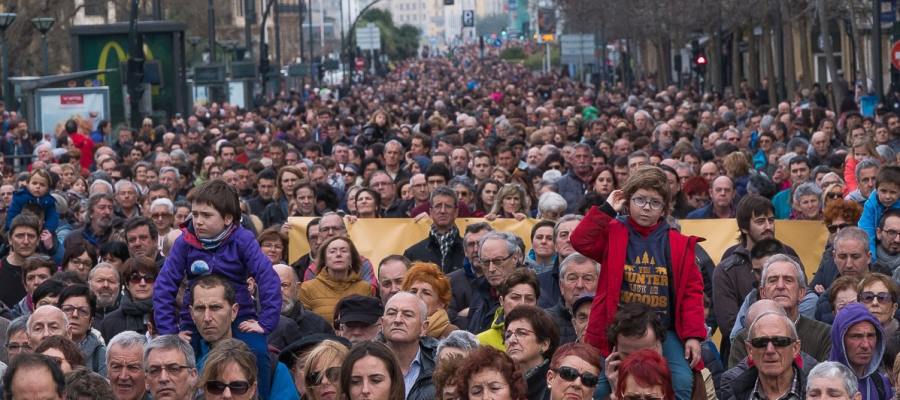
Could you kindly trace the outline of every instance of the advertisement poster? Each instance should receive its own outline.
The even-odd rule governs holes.
[[[73,119],[78,122],[80,133],[89,136],[101,120],[109,119],[109,89],[105,87],[88,87],[84,88],[46,89],[35,90],[35,111],[38,116],[35,128],[45,134],[56,134],[64,130],[64,126],[67,120]]]

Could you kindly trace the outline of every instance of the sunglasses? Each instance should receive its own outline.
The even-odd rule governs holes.
[[[842,197],[841,193],[834,192],[830,192],[826,194],[827,198],[832,199],[838,199],[842,198]]]
[[[867,304],[871,303],[877,298],[878,302],[882,304],[889,304],[893,302],[893,298],[890,293],[884,292],[874,293],[870,291],[860,293],[859,298],[860,302]]]
[[[828,229],[829,233],[834,234],[840,230],[845,229],[845,228],[855,226],[854,224],[846,223],[842,223],[844,224],[830,225],[826,228]]]
[[[246,381],[233,381],[229,383],[218,381],[208,381],[205,386],[206,390],[211,394],[218,395],[223,394],[226,388],[230,389],[232,394],[241,395],[246,394],[250,388],[250,383]]]
[[[133,284],[139,284],[142,280],[149,284],[151,284],[155,282],[156,277],[151,275],[143,275],[137,273],[133,274],[129,277],[129,282]]]
[[[308,387],[311,387],[321,385],[323,378],[327,378],[329,382],[333,383],[337,383],[340,379],[340,367],[332,367],[322,371],[310,372],[305,375],[305,382]]]
[[[578,378],[580,378],[582,384],[588,387],[597,387],[599,376],[585,372],[583,373],[572,367],[562,366],[555,371],[564,381],[573,382]]]
[[[750,343],[752,347],[759,349],[767,348],[770,342],[775,348],[781,348],[786,347],[796,342],[796,340],[789,337],[779,336],[774,337],[764,337],[754,338],[750,339]]]

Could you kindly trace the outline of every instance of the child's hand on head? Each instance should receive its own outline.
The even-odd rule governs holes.
[[[41,233],[40,238],[42,243],[44,244],[45,248],[50,249],[52,246],[52,235],[48,230],[44,229]]]
[[[610,193],[606,203],[609,203],[617,213],[621,213],[625,206],[627,202],[627,200],[622,190],[615,190]]]

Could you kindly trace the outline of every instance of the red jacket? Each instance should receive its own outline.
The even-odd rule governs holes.
[[[88,137],[79,133],[75,133],[69,136],[73,145],[81,151],[81,156],[80,163],[83,168],[89,168],[94,163],[93,156],[93,152],[94,142]]]
[[[599,349],[605,357],[611,353],[606,336],[606,328],[613,320],[619,304],[620,292],[624,276],[624,268],[629,235],[629,228],[595,206],[571,234],[571,244],[576,251],[600,263],[601,269],[596,293],[592,306],[585,341]],[[704,324],[703,291],[703,283],[701,274],[695,260],[695,246],[702,238],[685,236],[671,228],[669,235],[676,306],[674,318],[677,334],[682,341],[692,337],[702,341],[707,337],[707,331]],[[606,203],[605,208],[612,208]],[[697,367],[702,368],[702,361]]]

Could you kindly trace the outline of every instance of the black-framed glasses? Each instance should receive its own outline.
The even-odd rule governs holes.
[[[588,387],[596,387],[600,376],[586,372],[581,372],[573,367],[566,366],[562,366],[555,371],[564,381],[573,382],[578,378],[580,378],[582,384]]]
[[[337,384],[340,379],[340,367],[329,367],[323,371],[308,372],[305,376],[305,382],[308,387],[318,386],[322,384],[323,378],[327,378],[329,382],[333,384]]]
[[[900,231],[892,230],[881,230],[882,235],[884,235],[887,240],[890,241],[894,240],[899,234],[900,236]]]
[[[877,298],[878,302],[882,304],[891,304],[894,300],[890,293],[886,292],[882,292],[876,293],[870,291],[866,291],[859,294],[859,300],[861,303],[868,304],[872,303]]]
[[[185,365],[171,364],[168,365],[160,366],[152,366],[147,369],[146,372],[150,377],[158,377],[164,369],[169,376],[178,375],[182,370],[190,368]]]
[[[797,340],[789,337],[781,336],[774,337],[762,337],[754,338],[750,339],[750,343],[752,347],[759,349],[767,348],[770,342],[774,347],[781,348],[786,347],[796,342]]]
[[[838,231],[846,228],[849,227],[855,226],[855,224],[848,223],[845,223],[841,224],[829,225],[827,228],[829,232],[829,233],[834,234],[838,232]]]
[[[826,195],[828,199],[832,199],[834,200],[843,198],[841,193],[833,192],[828,192]]]
[[[28,343],[16,343],[12,342],[10,343],[6,343],[5,346],[9,354],[10,353],[17,353],[21,351],[24,352],[30,352],[33,350]]]
[[[658,211],[662,209],[665,204],[663,201],[656,199],[648,199],[641,196],[631,197],[631,200],[635,206],[640,207],[638,208],[643,208],[649,204],[651,209],[651,210]]]
[[[86,316],[90,316],[90,308],[86,307],[78,307],[70,305],[63,305],[60,309],[68,316],[72,316],[77,311],[79,315]]]
[[[488,259],[480,258],[480,261],[483,267],[488,267],[493,264],[494,265],[498,265],[503,262],[511,258],[515,253],[510,253],[508,256],[504,257],[500,257],[492,259]]]
[[[156,277],[148,274],[144,275],[137,273],[133,273],[129,278],[129,282],[133,284],[139,284],[142,280],[149,284],[154,284]]]
[[[214,380],[206,382],[205,389],[211,394],[218,395],[223,394],[226,388],[230,389],[232,394],[243,395],[250,389],[250,383],[246,381],[233,381],[229,383]]]

